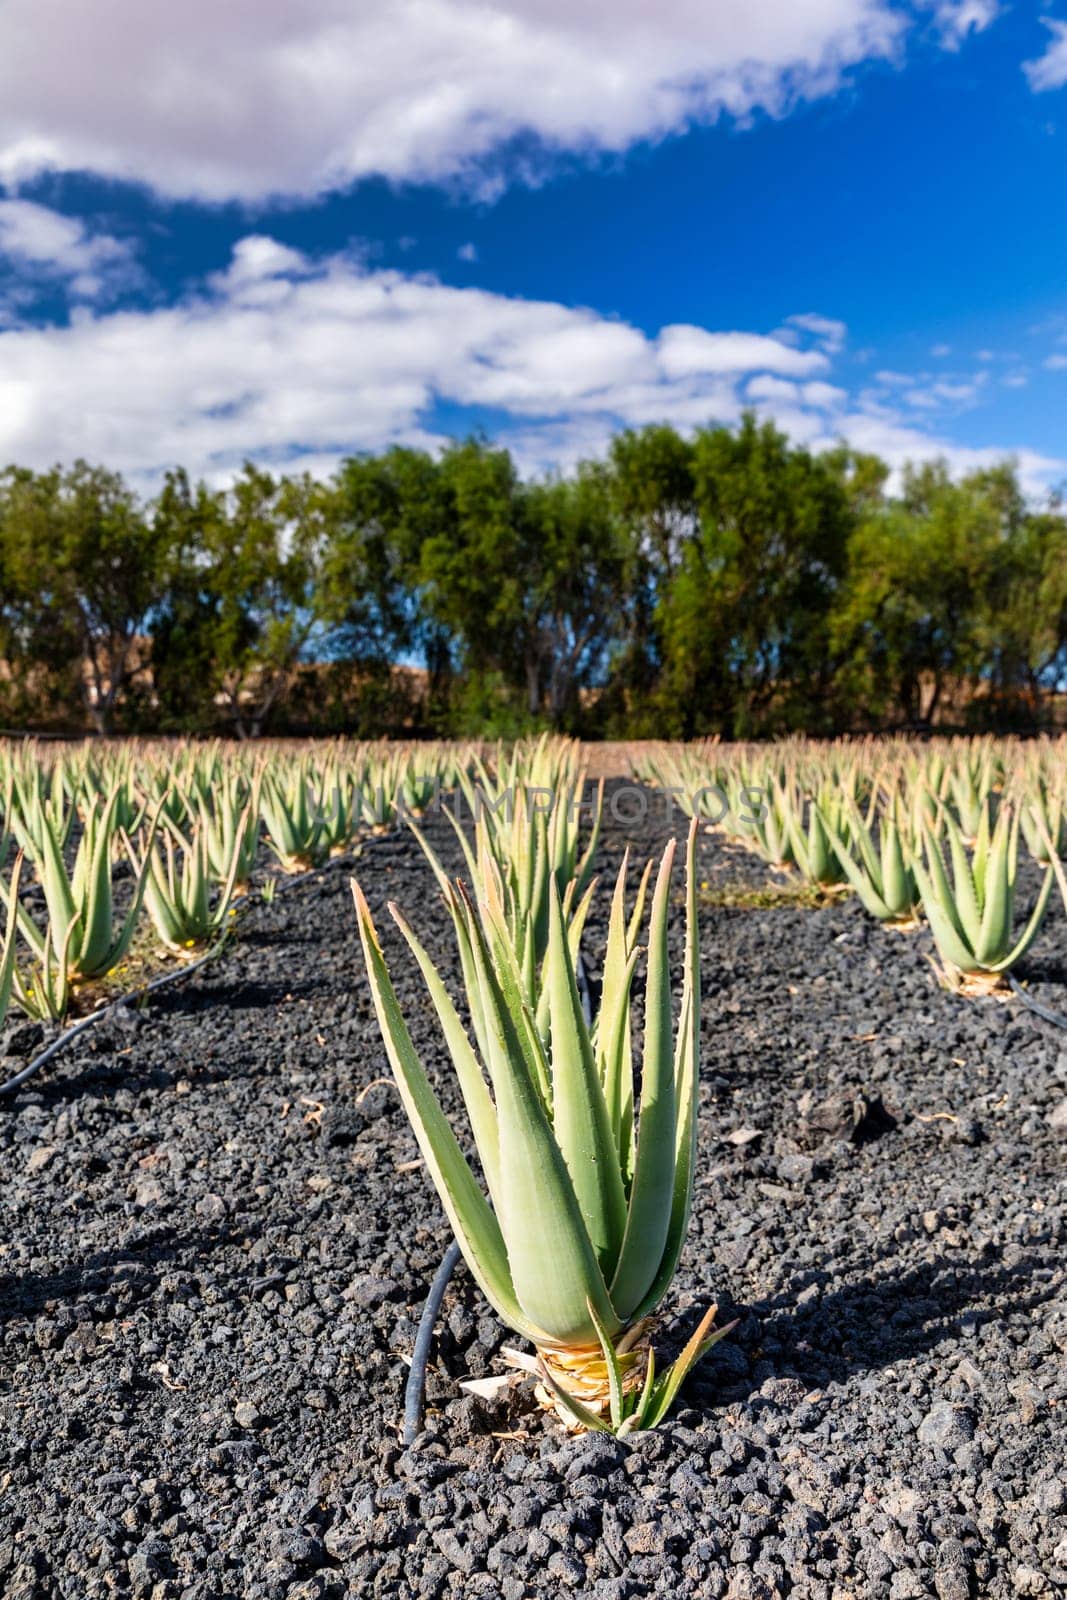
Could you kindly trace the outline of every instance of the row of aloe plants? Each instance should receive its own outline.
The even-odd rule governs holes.
[[[1004,992],[1006,975],[1031,946],[1040,929],[1057,881],[1067,904],[1067,740],[1030,741],[967,740],[813,743],[796,741],[776,746],[655,746],[638,763],[643,779],[673,788],[683,806],[711,829],[827,896],[854,891],[868,912],[884,925],[909,932],[926,922],[938,951],[942,981],[968,996]],[[1020,920],[1017,909],[1021,848],[1036,863],[1041,878],[1031,906]]]
[[[132,743],[65,747],[0,744],[0,917],[5,935],[0,961],[0,1024],[12,1007],[37,1020],[63,1021],[70,1012],[90,1009],[112,990],[135,949],[183,961],[198,957],[222,937],[259,864],[268,892],[279,877],[308,871],[360,848],[361,841],[422,810],[438,790],[452,787],[469,753],[446,745],[396,746],[341,743],[313,746],[272,745],[252,751],[242,746]]]

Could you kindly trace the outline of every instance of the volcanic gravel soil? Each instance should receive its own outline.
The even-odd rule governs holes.
[[[702,915],[704,1002],[699,1168],[692,1236],[655,1341],[666,1358],[711,1300],[741,1323],[694,1374],[666,1426],[628,1441],[564,1435],[523,1392],[490,1406],[458,1390],[459,1378],[489,1374],[506,1336],[461,1267],[446,1299],[431,1366],[425,1431],[407,1452],[398,1441],[404,1382],[421,1302],[449,1232],[386,1071],[362,966],[345,872],[331,872],[251,910],[234,945],[203,973],[101,1023],[9,1102],[2,1102],[0,1590],[10,1600],[134,1595],[159,1600],[315,1600],[315,1596],[521,1596],[940,1597],[1052,1595],[1067,1591],[1067,1318],[1063,1170],[1067,1123],[1067,1036],[1012,1001],[963,1001],[935,987],[926,935],[881,931],[849,900],[820,909],[705,906]],[[369,845],[358,864],[415,1037],[451,1111],[458,1099],[415,968],[383,908],[397,898],[455,983],[450,928],[415,840],[404,834]],[[1026,974],[1045,1002],[1067,1006],[1067,927],[1053,911]],[[760,865],[705,836],[699,851],[710,900],[727,884],[767,885]],[[656,802],[638,840],[642,854],[662,845],[668,828]],[[612,871],[628,829],[608,818],[600,865]],[[594,971],[604,944],[606,891],[585,939]],[[9,1072],[34,1042],[25,1026],[8,1036]],[[455,862],[448,824],[432,819],[433,836]]]

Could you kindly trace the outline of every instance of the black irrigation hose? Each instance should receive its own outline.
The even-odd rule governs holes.
[[[225,941],[224,937],[197,960],[179,969],[162,974],[95,1011],[58,1035],[45,1049],[9,1080],[0,1085],[0,1098],[12,1092],[31,1078],[63,1048],[98,1022],[114,1013],[118,1008],[139,1000],[154,990],[188,976],[203,966],[220,952]]]
[[[449,1246],[434,1277],[419,1321],[411,1363],[405,1387],[404,1422],[402,1441],[405,1449],[414,1443],[422,1427],[426,1376],[432,1339],[443,1298],[460,1257],[460,1247],[454,1240]],[[592,996],[589,982],[579,950],[576,966],[576,976],[586,1025],[592,1027]]]
[[[412,1445],[421,1430],[423,1420],[425,1381],[433,1333],[445,1292],[460,1258],[460,1247],[454,1240],[449,1246],[436,1272],[419,1321],[411,1364],[405,1388],[403,1443],[405,1449]]]
[[[1067,1015],[1053,1011],[1031,997],[1028,993],[1017,981],[1010,971],[1006,976],[1009,984],[1016,997],[1021,999],[1026,1007],[1044,1020],[1060,1028],[1067,1029]]]

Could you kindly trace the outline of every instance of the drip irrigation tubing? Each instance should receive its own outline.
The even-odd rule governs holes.
[[[1020,985],[1012,974],[1008,972],[1007,977],[1010,986],[1016,997],[1020,999],[1028,1009],[1041,1018],[1053,1025],[1063,1029],[1067,1029],[1067,1015],[1052,1010],[1030,996],[1028,992]]]
[[[219,953],[226,940],[222,940],[195,961],[180,968],[163,974],[119,997],[105,1006],[93,1012],[62,1032],[41,1052],[9,1080],[0,1085],[0,1097],[6,1096],[31,1078],[62,1049],[97,1023],[116,1012],[120,1007],[136,1002],[151,992],[190,975],[202,967]]]
[[[403,1437],[404,1448],[410,1448],[422,1429],[424,1410],[426,1376],[433,1334],[444,1296],[460,1256],[459,1245],[453,1241],[449,1246],[435,1274],[421,1314],[405,1390]]]

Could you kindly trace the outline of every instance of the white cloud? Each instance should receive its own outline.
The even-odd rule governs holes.
[[[329,461],[354,448],[378,448],[396,439],[430,440],[434,404],[498,409],[509,418],[573,427],[584,417],[599,417],[605,427],[663,419],[685,426],[739,415],[738,382],[758,371],[809,377],[824,371],[828,359],[820,351],[792,348],[767,335],[670,325],[654,339],[628,324],[581,309],[443,285],[435,279],[374,269],[349,255],[316,262],[268,237],[251,236],[238,243],[228,269],[212,276],[199,294],[169,308],[77,315],[69,326],[0,328],[0,458],[35,465],[85,454],[144,478],[170,463],[183,462],[195,473],[226,473],[250,455],[267,462],[309,457]]]
[[[1000,11],[998,0],[941,0],[935,6],[935,18],[943,44],[949,49],[958,49],[969,34],[982,32],[996,19]]]
[[[129,281],[134,272],[132,245],[107,234],[92,234],[83,222],[27,200],[0,197],[0,266],[19,274],[28,271],[36,278],[65,279],[69,292],[76,298],[93,299],[120,281]]]
[[[1024,63],[1024,70],[1032,91],[1039,92],[1056,89],[1067,83],[1067,21],[1050,18],[1042,18],[1043,23],[1051,32],[1053,37],[1044,54],[1037,59]]]
[[[933,384],[930,391],[937,399],[952,403],[966,404],[975,400],[987,378],[986,372],[979,372],[972,380],[956,382],[940,381]]]
[[[325,473],[346,453],[401,442],[431,446],[443,440],[436,407],[472,408],[472,421],[493,410],[493,429],[526,470],[568,465],[603,446],[617,428],[666,421],[684,430],[712,422],[735,422],[747,404],[776,421],[799,442],[820,449],[843,437],[865,448],[881,448],[893,462],[942,453],[963,466],[1001,454],[961,451],[905,421],[897,405],[871,395],[856,401],[827,378],[830,361],[824,349],[788,345],[770,335],[673,324],[652,335],[591,310],[446,285],[433,278],[382,270],[350,255],[313,260],[267,237],[242,239],[228,268],[176,306],[133,311],[79,311],[68,326],[0,326],[0,459],[37,467],[80,456],[114,466],[148,487],[166,466],[182,463],[195,475],[222,481],[247,459]],[[1022,451],[1021,457],[1034,480],[1063,466]]]
[[[838,353],[844,346],[847,334],[847,327],[844,322],[816,313],[795,314],[787,319],[787,325],[811,334],[820,341],[829,353]]]
[[[1067,354],[1059,353],[1054,353],[1046,358],[1043,364],[1046,369],[1053,371],[1067,370]]]
[[[750,379],[745,386],[745,398],[752,402],[766,401],[787,404],[795,404],[799,397],[799,387],[795,382],[768,375],[762,375]]]
[[[477,174],[483,183],[502,181],[484,163],[523,135],[548,151],[615,152],[724,115],[742,120],[758,109],[781,116],[798,101],[832,93],[859,62],[896,57],[925,0],[635,0],[390,0],[378,6],[345,0],[191,0],[168,6],[125,0],[6,0],[0,8],[0,182],[17,183],[46,169],[79,170],[146,183],[169,195],[219,201],[322,193],[372,173],[393,180],[438,180]],[[935,11],[948,44],[985,23],[992,0],[945,0]]]
[[[968,375],[947,373],[942,369],[909,374],[890,370],[880,370],[874,374],[874,384],[863,391],[864,404],[873,412],[904,406],[922,412],[959,411],[977,403],[990,377],[988,369],[983,368]]]
[[[309,261],[302,253],[266,235],[248,235],[236,242],[230,264],[225,271],[211,280],[213,285],[223,291],[234,290],[247,292],[254,287],[262,290],[265,286],[304,275],[311,270]]]
[[[831,410],[843,404],[848,399],[847,392],[843,389],[824,382],[814,382],[803,385],[801,395],[805,404],[818,410]]]
[[[457,258],[461,261],[467,263],[475,263],[478,259],[478,251],[476,245],[470,242],[461,245],[457,251]]]
[[[1047,495],[1050,485],[1061,478],[1067,468],[1067,461],[1048,457],[1027,448],[1016,449],[963,446],[933,437],[902,420],[863,413],[851,413],[842,419],[841,433],[856,449],[871,452],[883,458],[897,475],[905,463],[943,457],[954,473],[960,474],[994,466],[1010,455],[1017,463],[1024,492],[1037,498]]]
[[[937,359],[943,359],[948,357],[952,352],[952,348],[949,344],[941,343],[933,346],[930,351],[931,356]]]
[[[940,402],[937,396],[928,390],[920,388],[914,388],[905,392],[902,398],[907,405],[920,410],[935,410],[939,409]]]
[[[791,376],[806,376],[824,370],[829,362],[821,351],[796,349],[772,337],[740,332],[712,332],[690,325],[677,325],[663,330],[659,340],[664,372],[668,377],[677,378],[698,374],[732,374],[762,369]]]

